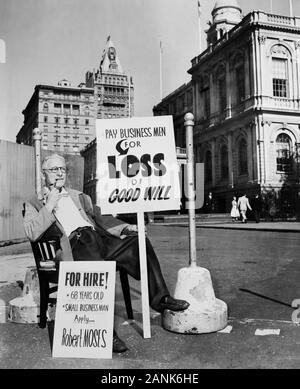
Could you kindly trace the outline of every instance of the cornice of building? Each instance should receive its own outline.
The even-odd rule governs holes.
[[[300,35],[300,18],[271,14],[260,11],[252,11],[244,17],[240,23],[234,27],[226,34],[214,44],[210,46],[198,56],[191,59],[192,67],[188,71],[189,74],[193,74],[200,66],[218,53],[222,49],[223,51],[225,47],[240,37],[240,35],[248,30],[263,29],[267,29],[269,30],[296,33]]]
[[[39,84],[35,86],[35,90],[39,90],[43,88],[47,89],[58,90],[76,91],[80,91],[93,93],[94,92],[94,88],[84,87],[75,87],[67,86],[53,85],[43,84]]]

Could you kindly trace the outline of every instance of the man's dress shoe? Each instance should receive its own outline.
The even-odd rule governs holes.
[[[187,301],[181,300],[176,299],[170,296],[164,296],[160,302],[160,306],[162,311],[166,309],[173,311],[182,311],[186,310],[189,306],[190,305]]]
[[[114,333],[113,338],[113,352],[116,353],[122,353],[128,350],[128,349],[125,343],[120,339],[116,333]]]

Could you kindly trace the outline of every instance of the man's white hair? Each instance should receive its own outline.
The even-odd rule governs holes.
[[[47,167],[49,160],[54,159],[60,159],[66,166],[66,162],[64,157],[60,155],[56,154],[52,154],[47,156],[43,159],[42,166],[42,170],[45,170]]]

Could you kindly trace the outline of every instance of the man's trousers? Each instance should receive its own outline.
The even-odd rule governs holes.
[[[112,235],[103,229],[98,227],[94,230],[88,227],[78,229],[71,234],[70,241],[74,260],[83,261],[111,260],[116,261],[117,268],[123,269],[135,279],[140,280],[139,248],[137,235],[127,237],[123,239],[118,238]],[[159,302],[163,296],[170,295],[162,274],[158,259],[152,246],[148,238],[146,238],[147,269],[148,275],[149,303],[152,308],[159,312],[161,311]]]

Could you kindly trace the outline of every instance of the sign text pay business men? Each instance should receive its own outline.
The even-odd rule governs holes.
[[[151,211],[180,209],[180,191],[172,115],[155,117],[119,119],[97,120],[96,124],[97,134],[97,202],[100,206],[102,213],[133,213]]]

